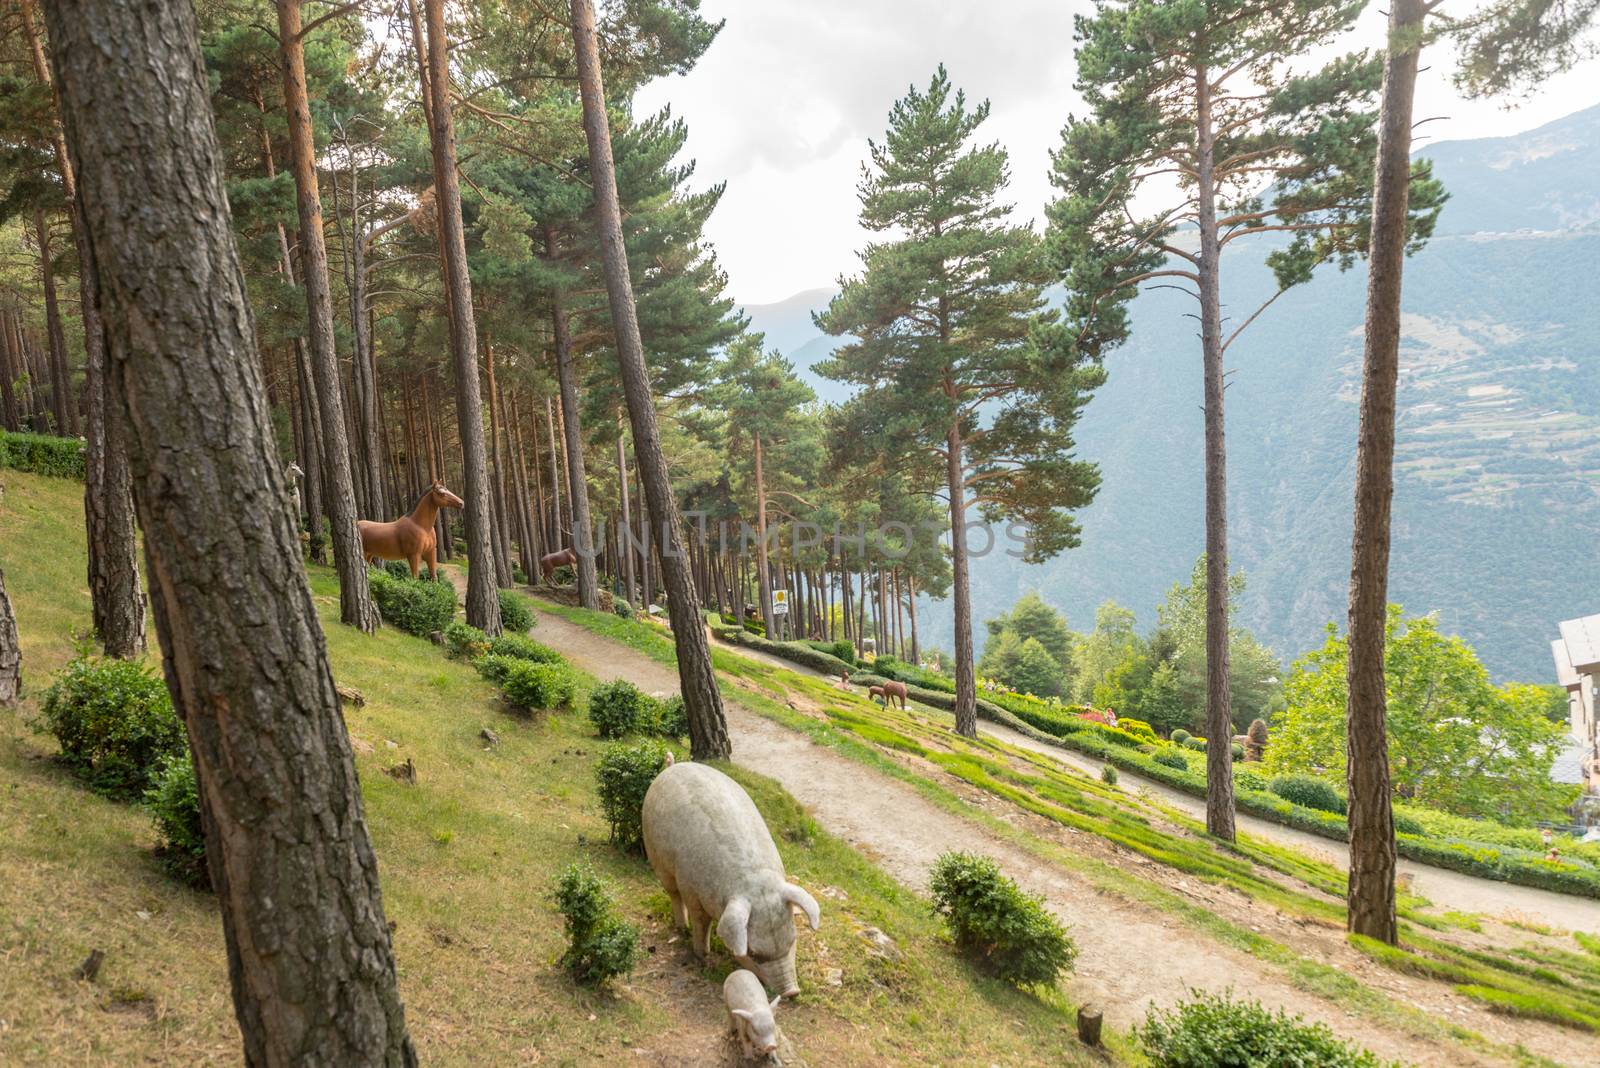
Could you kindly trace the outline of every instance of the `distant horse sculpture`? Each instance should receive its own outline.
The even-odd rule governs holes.
[[[540,557],[540,569],[546,584],[553,582],[554,571],[561,566],[577,566],[577,555],[571,547]]]
[[[869,686],[869,699],[878,698],[882,700],[887,708],[897,699],[902,710],[906,708],[908,693],[905,683],[892,680],[885,680],[882,684]]]
[[[444,486],[442,482],[435,480],[410,515],[391,522],[357,521],[364,557],[370,564],[382,560],[407,560],[413,578],[418,577],[422,560],[426,561],[431,579],[437,579],[436,538],[434,528],[440,508],[463,508],[464,502]]]

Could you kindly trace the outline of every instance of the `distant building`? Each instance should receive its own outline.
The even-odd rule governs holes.
[[[1560,638],[1551,643],[1559,683],[1567,690],[1573,747],[1569,752],[1576,763],[1577,781],[1582,783],[1587,793],[1600,797],[1600,732],[1596,729],[1600,719],[1596,707],[1600,701],[1600,614],[1560,622]]]

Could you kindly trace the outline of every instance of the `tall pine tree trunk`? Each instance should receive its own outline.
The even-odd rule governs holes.
[[[636,460],[650,515],[654,516],[663,534],[662,563],[681,685],[690,731],[694,760],[728,758],[732,749],[686,554],[685,539],[660,442],[655,408],[643,353],[626,254],[591,0],[571,0],[572,25],[595,206],[619,361],[635,447]]]
[[[1207,727],[1207,824],[1208,832],[1230,842],[1235,838],[1231,750],[1232,735],[1229,650],[1226,461],[1224,411],[1223,340],[1221,334],[1219,240],[1215,202],[1214,157],[1209,71],[1202,67],[1196,71],[1196,133],[1198,225],[1200,239],[1199,288],[1204,385],[1204,412],[1207,690],[1205,715]]]
[[[469,562],[466,613],[468,623],[494,637],[502,631],[497,591],[491,525],[493,521],[488,480],[475,322],[463,227],[451,102],[449,98],[448,52],[443,15],[443,0],[425,0],[429,91],[431,95],[430,130],[446,289],[449,296],[450,344],[455,375],[458,425],[462,448],[465,537]]]
[[[55,0],[47,11],[68,136],[80,165],[80,195],[93,264],[100,274],[114,406],[107,423],[125,423],[141,521],[147,533],[153,596],[168,688],[184,718],[196,772],[210,871],[217,890],[246,1065],[415,1065],[403,1018],[391,944],[349,743],[300,555],[254,347],[254,327],[234,239],[193,8],[182,0],[148,0],[140,4]]]
[[[767,539],[767,515],[762,442],[759,435],[753,435],[753,441],[758,543],[757,554],[758,598],[764,626],[769,637],[777,637],[776,622],[773,607],[771,571]]]
[[[969,571],[966,531],[963,443],[958,427],[952,426],[947,433],[947,485],[951,525],[952,584],[954,616],[955,702],[954,709],[956,733],[971,738],[977,737],[976,690]],[[880,652],[888,652],[887,641],[881,621],[876,633]]]
[[[379,626],[379,614],[371,595],[356,522],[356,508],[339,368],[337,358],[312,123],[307,96],[301,28],[301,0],[277,0],[280,54],[293,177],[295,181],[299,226],[301,273],[308,305],[309,360],[321,426],[324,504],[329,514],[335,563],[340,580],[341,621],[370,634]]]
[[[36,207],[34,217],[41,259],[41,280],[45,303],[52,407],[57,434],[76,437],[78,433],[76,405],[71,395],[63,325],[60,315],[54,267],[54,257],[48,220],[43,207]]]
[[[136,527],[121,426],[106,426],[106,364],[97,285],[78,200],[75,166],[63,132],[58,98],[56,115],[52,121],[52,145],[68,207],[79,264],[80,308],[85,347],[85,385],[86,460],[85,505],[89,584],[94,627],[108,656],[124,658],[140,655],[145,651],[145,600],[140,584]],[[34,20],[33,0],[21,0],[21,13],[37,80],[56,91]]]
[[[617,431],[617,460],[620,507],[620,523],[615,533],[622,564],[625,587],[625,598],[630,604],[639,605],[635,591],[636,577],[634,550],[631,544],[632,527],[631,498],[622,428],[619,420]]]
[[[562,291],[556,287],[550,294],[557,372],[566,458],[569,508],[571,519],[571,542],[568,546],[578,556],[575,568],[579,601],[582,607],[592,610],[599,609],[598,584],[576,380],[567,310]],[[557,253],[556,236],[551,226],[543,228],[547,255],[553,260]]]
[[[1406,241],[1413,107],[1426,5],[1420,0],[1393,0],[1390,7],[1389,50],[1386,57],[1372,215],[1348,618],[1347,778],[1350,857],[1347,929],[1390,944],[1397,942],[1395,878],[1396,859],[1386,727],[1385,640],[1403,265]]]
[[[22,661],[18,631],[12,605],[6,589],[4,571],[0,568],[0,708],[8,708],[14,705],[21,692],[22,682]]]

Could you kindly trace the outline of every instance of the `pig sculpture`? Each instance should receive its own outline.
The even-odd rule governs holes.
[[[690,927],[694,951],[702,960],[708,955],[711,924],[738,963],[756,973],[768,989],[783,997],[799,994],[795,963],[795,931],[791,910],[800,909],[814,931],[820,923],[819,905],[808,892],[786,880],[780,857],[762,817],[745,791],[730,778],[705,764],[683,763],[664,768],[649,787],[643,804],[642,825],[645,848],[651,865],[669,896],[676,922]]]
[[[760,981],[753,972],[740,968],[731,973],[724,982],[723,990],[726,1004],[729,1010],[733,1032],[739,1041],[745,1059],[754,1060],[771,1058],[777,1051],[777,1028],[773,1014],[782,1000],[781,996],[773,998],[769,1004]]]

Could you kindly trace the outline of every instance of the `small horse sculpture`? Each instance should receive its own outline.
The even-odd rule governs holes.
[[[540,569],[546,584],[552,583],[554,572],[559,566],[576,566],[578,558],[574,550],[569,547],[556,552],[544,555],[540,559]]]
[[[410,515],[391,522],[358,521],[357,526],[362,545],[363,556],[370,564],[381,560],[405,560],[409,562],[412,578],[418,577],[422,560],[426,561],[431,579],[437,580],[436,538],[434,528],[440,508],[463,508],[464,502],[444,486],[442,482],[435,480]]]
[[[869,686],[869,698],[880,698],[887,709],[897,698],[901,709],[905,711],[908,694],[906,685],[902,682],[891,680],[885,680],[882,684]]]

